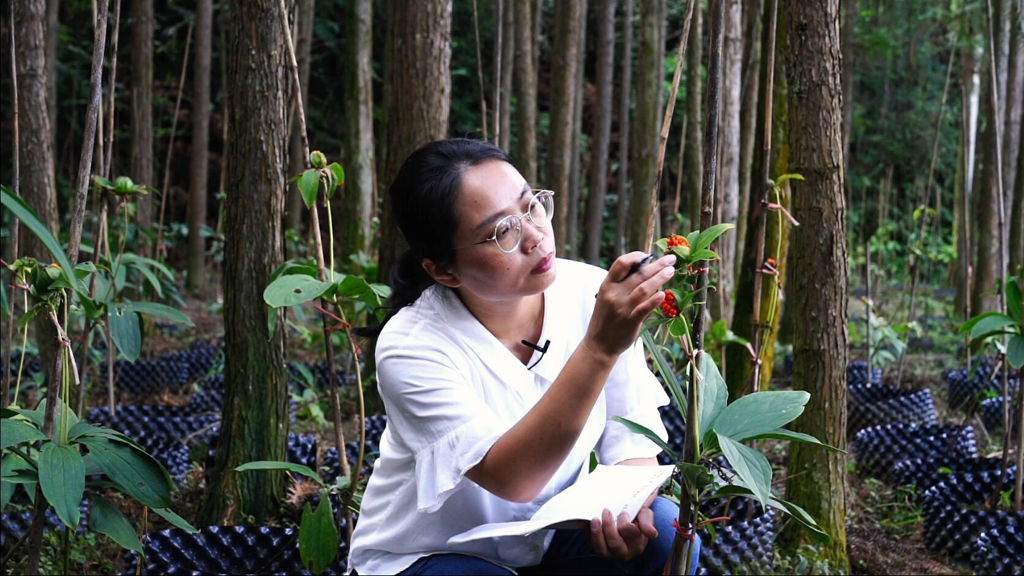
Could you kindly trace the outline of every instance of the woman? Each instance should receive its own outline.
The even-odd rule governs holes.
[[[448,538],[482,524],[529,519],[543,503],[575,482],[594,450],[601,464],[655,465],[659,447],[609,418],[623,415],[667,437],[657,409],[669,400],[646,364],[638,335],[643,319],[665,298],[659,287],[673,275],[674,255],[650,263],[626,279],[628,268],[644,256],[639,252],[621,256],[608,270],[557,258],[552,228],[553,192],[532,189],[499,148],[484,142],[454,138],[427,144],[408,157],[389,190],[394,218],[410,247],[392,272],[394,313],[377,329],[376,358],[379,390],[389,417],[352,540],[350,567],[363,574],[510,574],[514,572],[660,574],[671,551],[677,507],[668,500],[652,496],[633,523],[623,515],[614,519],[608,510],[582,530],[543,530],[529,536],[474,541],[448,548]]]

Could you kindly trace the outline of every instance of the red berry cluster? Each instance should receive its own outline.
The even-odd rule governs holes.
[[[679,312],[679,308],[673,293],[670,291],[665,291],[665,299],[661,302],[660,307],[666,317],[671,318],[678,316]]]
[[[667,244],[668,248],[671,248],[679,246],[688,248],[690,245],[687,239],[680,235],[671,235],[668,239]]]

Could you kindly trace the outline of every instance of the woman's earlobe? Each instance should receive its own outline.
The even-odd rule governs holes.
[[[421,263],[426,272],[438,283],[451,288],[457,288],[461,286],[461,282],[453,271],[446,267],[440,265],[425,257]]]

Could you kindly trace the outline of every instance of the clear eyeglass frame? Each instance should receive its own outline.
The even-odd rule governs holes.
[[[520,246],[522,239],[522,220],[526,217],[536,228],[545,228],[550,224],[554,209],[553,197],[555,192],[551,190],[534,188],[530,190],[534,195],[529,204],[526,212],[521,215],[510,215],[498,221],[493,235],[484,240],[470,244],[454,247],[455,250],[461,249],[493,242],[503,252],[507,254],[513,253]],[[503,248],[498,238],[503,229],[507,231],[515,231],[518,235],[514,246],[508,249]],[[540,223],[533,218],[533,211],[536,204],[544,201],[549,204],[544,209],[547,217],[546,222]]]

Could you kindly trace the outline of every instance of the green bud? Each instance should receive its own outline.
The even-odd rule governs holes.
[[[319,150],[316,150],[310,153],[310,163],[313,168],[317,169],[321,169],[325,168],[327,164],[327,160],[325,155]]]
[[[134,193],[137,189],[137,187],[131,179],[130,177],[124,176],[120,176],[115,179],[114,185],[115,193],[119,195],[126,195]]]

